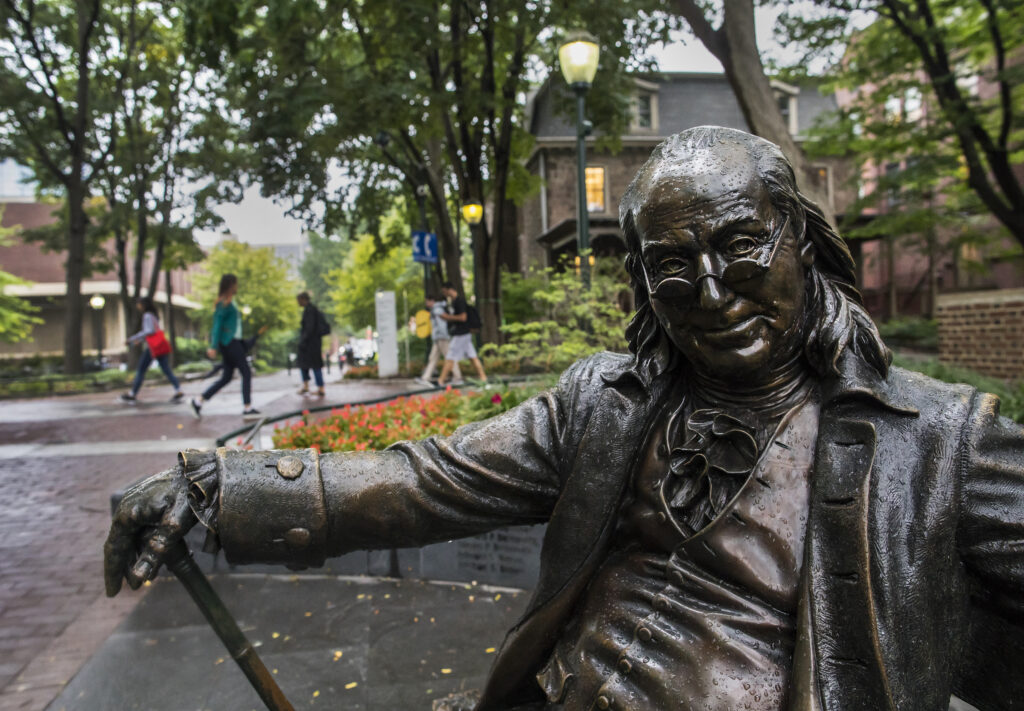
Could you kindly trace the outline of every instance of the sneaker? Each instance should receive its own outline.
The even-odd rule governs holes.
[[[308,395],[310,390],[306,387],[301,387],[297,392],[298,395]]]
[[[190,401],[190,404],[196,418],[201,418],[201,404],[195,399],[193,397]]]
[[[414,383],[427,387],[429,387],[433,384],[431,382],[421,377],[414,378]]]
[[[243,411],[242,416],[243,420],[253,420],[258,419],[263,415],[258,409],[254,408],[250,408]]]
[[[180,402],[184,397],[184,393],[180,391],[173,393],[170,401],[174,403]]]
[[[131,403],[136,403],[136,396],[132,394],[128,393],[122,393],[119,398],[122,402]]]
[[[465,380],[461,379],[457,380],[453,380],[446,384],[454,387],[459,386],[461,386],[465,384]]]
[[[316,398],[321,398],[325,397],[325,391],[323,388],[319,388],[315,394]]]

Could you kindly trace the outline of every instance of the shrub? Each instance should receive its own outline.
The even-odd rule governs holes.
[[[891,347],[900,347],[931,351],[936,351],[938,347],[938,326],[936,320],[923,318],[899,318],[878,324],[879,331],[887,345]]]
[[[596,352],[607,350],[625,352],[627,345],[624,334],[630,315],[623,305],[628,299],[628,281],[620,260],[600,259],[593,270],[591,289],[584,290],[578,275],[571,268],[558,271],[550,268],[543,270],[543,286],[532,293],[531,301],[541,316],[531,321],[507,323],[502,327],[508,341],[499,347],[489,344],[481,350],[481,355],[497,361],[503,372],[559,372],[575,361]]]
[[[321,452],[340,451],[358,451],[382,449],[398,441],[420,439],[433,435],[446,436],[463,424],[488,418],[510,409],[542,389],[540,385],[531,387],[467,394],[455,389],[434,395],[403,398],[376,405],[335,409],[325,418],[315,421],[307,410],[300,420],[275,427],[273,442],[275,448],[314,448]]]

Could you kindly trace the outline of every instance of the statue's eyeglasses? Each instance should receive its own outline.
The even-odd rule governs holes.
[[[755,248],[759,256],[731,259],[716,252],[713,259],[712,254],[702,253],[697,260],[697,264],[701,265],[695,278],[668,276],[652,283],[647,266],[640,259],[650,297],[664,301],[672,301],[690,299],[698,292],[702,279],[714,278],[731,290],[741,288],[745,284],[763,276],[771,267],[778,248],[789,222],[788,215],[780,228],[775,233],[772,240]],[[714,271],[713,261],[718,263],[718,272]]]

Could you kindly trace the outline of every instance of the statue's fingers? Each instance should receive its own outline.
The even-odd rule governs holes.
[[[109,597],[115,596],[121,589],[122,579],[135,557],[135,550],[132,537],[129,532],[129,527],[115,518],[104,545],[104,573],[106,593]]]
[[[128,570],[125,576],[130,588],[134,590],[138,589],[143,583],[153,578],[159,567],[159,561],[156,555],[147,545],[139,555],[137,560],[133,566]]]

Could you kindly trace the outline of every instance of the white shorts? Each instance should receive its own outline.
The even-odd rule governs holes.
[[[473,344],[472,334],[463,334],[461,335],[455,335],[450,338],[450,342],[447,354],[445,356],[445,361],[454,361],[456,362],[467,359],[473,359],[478,357],[477,353]]]

